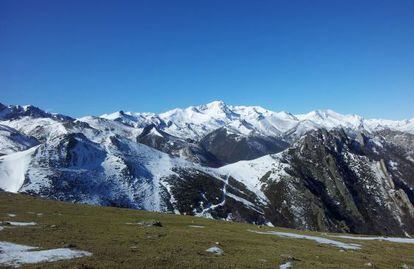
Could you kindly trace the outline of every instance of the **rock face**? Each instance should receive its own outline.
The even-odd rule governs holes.
[[[174,110],[161,114],[120,112],[100,117],[87,117],[80,119],[45,112],[32,106],[0,106],[0,154],[0,190],[21,192],[66,201],[151,210],[262,224],[267,224],[311,230],[391,235],[414,235],[414,137],[410,128],[412,120],[399,122],[364,119],[354,115],[348,116],[329,111],[322,111],[296,116],[283,112],[272,112],[259,107],[228,106],[221,102],[214,102],[207,105]]]
[[[411,170],[395,169],[396,163],[413,167],[409,160],[405,159],[396,160],[394,153],[396,149],[393,144],[386,144],[377,137],[371,138],[364,135],[360,135],[361,141],[351,138],[342,130],[335,130],[330,132],[320,130],[309,133],[281,155],[281,162],[286,162],[285,175],[276,181],[269,179],[271,172],[261,179],[266,183],[265,192],[270,201],[265,215],[275,224],[290,227],[296,227],[307,229],[370,234],[410,234],[414,233],[413,180],[413,174]]]
[[[154,124],[150,124],[144,128],[141,134],[137,138],[137,142],[141,143],[161,151],[177,157],[182,157],[193,162],[199,163],[208,166],[212,167],[216,167],[221,165],[221,163],[214,154],[210,153],[197,143],[191,139],[182,139],[169,134],[157,128]]]
[[[256,135],[248,136],[233,132],[223,127],[208,134],[200,140],[200,144],[206,151],[217,158],[221,164],[227,164],[236,162],[242,160],[249,160],[257,158],[267,154],[276,153],[280,152],[287,148],[289,144],[281,139]]]

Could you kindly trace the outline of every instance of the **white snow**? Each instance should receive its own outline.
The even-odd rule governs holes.
[[[373,237],[367,236],[369,237],[355,236],[340,235],[338,236],[331,236],[331,237],[347,239],[358,240],[365,240],[370,241],[372,240],[385,241],[397,243],[405,243],[414,244],[414,239],[412,238],[407,238],[389,237],[383,237],[381,236],[377,237]]]
[[[16,214],[10,213],[6,214],[10,217],[16,217]]]
[[[342,249],[346,249],[355,250],[360,249],[360,245],[358,244],[349,244],[338,241],[325,238],[316,236],[311,236],[299,234],[283,232],[270,231],[262,232],[264,231],[259,231],[247,230],[254,233],[271,235],[275,235],[281,237],[291,238],[298,239],[305,239],[314,241],[321,244],[325,244],[334,246]]]
[[[292,268],[292,264],[293,266],[292,262],[289,261],[283,264],[281,264],[279,268],[282,269],[287,269]]]
[[[205,226],[197,225],[188,225],[189,227],[196,228],[205,228]]]
[[[17,192],[20,188],[24,182],[25,178],[25,174],[27,170],[29,164],[31,160],[32,155],[39,146],[35,146],[27,150],[14,153],[0,157],[0,187],[6,191],[13,192]]]
[[[35,222],[23,222],[9,221],[5,221],[4,223],[14,226],[33,226],[38,224]]]
[[[0,241],[0,265],[18,267],[24,264],[29,264],[45,262],[52,262],[62,260],[77,258],[93,255],[91,253],[86,251],[74,250],[66,248],[62,248],[45,250],[36,250],[39,248],[35,247],[27,246],[8,242]]]
[[[214,246],[209,248],[205,251],[208,252],[218,255],[221,255],[225,252],[222,249],[216,246]]]
[[[258,212],[260,212],[256,207],[254,204],[247,200],[243,198],[237,196],[231,193],[227,192],[226,195],[226,196],[235,200],[242,203],[248,207],[249,207],[254,210]]]

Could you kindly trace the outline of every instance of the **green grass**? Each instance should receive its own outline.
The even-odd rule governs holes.
[[[374,241],[360,241],[340,239],[339,241],[362,244],[362,250],[340,252],[338,248],[326,245],[320,245],[310,240],[282,238],[276,236],[251,233],[248,229],[285,231],[315,235],[321,235],[320,233],[268,227],[262,228],[252,225],[211,220],[200,218],[134,210],[73,204],[46,200],[23,195],[0,193],[0,221],[35,221],[39,225],[30,227],[9,227],[0,232],[0,241],[5,241],[49,248],[62,247],[67,244],[75,244],[76,248],[92,252],[94,256],[57,262],[22,266],[21,268],[153,268],[277,268],[286,255],[295,257],[294,268],[369,268],[363,264],[370,262],[374,265],[370,268],[403,268],[402,265],[414,266],[414,245]],[[148,227],[125,224],[154,219],[161,221],[163,227]],[[206,252],[206,250],[217,242],[224,251],[224,255],[218,256]],[[204,229],[188,227],[189,225],[204,225]],[[18,214],[13,219],[7,213]],[[44,213],[40,217],[36,213]]]

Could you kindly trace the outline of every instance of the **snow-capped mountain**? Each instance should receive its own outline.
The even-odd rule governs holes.
[[[242,161],[221,167],[221,171],[232,175],[245,185],[262,190],[262,195],[268,199],[268,205],[265,211],[267,216],[274,225],[316,230],[329,230],[358,233],[387,234],[391,231],[406,235],[414,233],[414,170],[412,152],[414,135],[389,131],[368,136],[363,133],[353,139],[342,130],[327,131],[322,129],[309,132],[287,150],[274,155],[267,155],[251,161]],[[410,141],[410,149],[401,148],[401,140]],[[390,142],[389,136],[400,137],[399,142]]]
[[[187,141],[175,147],[175,156],[180,156],[192,160],[199,159],[201,163],[216,166],[227,164],[237,161],[253,159],[268,154],[280,152],[285,149],[310,130],[343,128],[348,132],[359,132],[364,131],[370,133],[381,130],[388,129],[410,133],[414,133],[414,119],[399,121],[372,119],[366,119],[357,115],[343,115],[330,110],[318,110],[303,114],[295,115],[285,112],[274,112],[258,106],[235,106],[227,105],[221,101],[215,101],[205,105],[193,106],[183,109],[174,109],[161,114],[147,113],[119,112],[102,115],[101,118],[109,119],[134,128],[142,132],[145,127],[150,125],[168,135]],[[210,154],[208,161],[199,156],[194,156],[188,148],[201,148]],[[167,153],[172,153],[170,147],[163,146],[157,148]],[[160,136],[145,140],[161,140]],[[189,141],[194,145],[188,145]]]
[[[188,214],[231,220],[325,231],[410,235],[414,235],[414,120],[397,121],[368,119],[355,115],[343,115],[330,110],[320,110],[296,116],[286,112],[275,112],[256,106],[230,106],[218,100],[209,104],[174,110],[159,114],[149,113],[118,112],[99,116],[88,116],[78,119],[46,112],[33,106],[0,106],[0,190],[20,192],[68,201]]]
[[[330,110],[318,110],[303,114],[295,115],[285,112],[274,112],[258,106],[235,106],[227,105],[221,101],[215,101],[205,105],[193,106],[183,109],[176,109],[159,114],[147,113],[117,112],[110,114],[105,114],[100,117],[121,122],[135,127],[142,128],[149,124],[155,124],[168,133],[180,137],[190,138],[196,140],[217,129],[226,126],[227,129],[242,135],[258,135],[280,137],[295,135],[297,137],[310,130],[312,130],[324,128],[328,130],[339,127],[357,130],[365,130],[370,132],[382,129],[388,128],[399,131],[414,133],[414,119],[398,121],[374,119],[366,119],[357,115],[343,115]]]

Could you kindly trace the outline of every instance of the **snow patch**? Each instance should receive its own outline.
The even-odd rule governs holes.
[[[220,248],[216,246],[213,246],[206,250],[206,252],[208,252],[212,253],[216,255],[220,255],[224,254],[224,251]]]
[[[226,193],[226,196],[235,200],[242,203],[251,209],[261,214],[263,214],[263,212],[257,208],[254,204],[247,200],[243,198],[237,196],[231,193]]]
[[[331,237],[347,239],[356,240],[363,240],[370,241],[372,240],[385,241],[397,243],[405,243],[414,244],[414,239],[410,238],[406,238],[390,237],[369,237],[351,236],[342,235],[340,236],[331,236]]]
[[[188,225],[188,227],[197,228],[205,228],[205,226],[197,225]]]
[[[18,267],[24,264],[28,264],[46,262],[52,262],[62,260],[77,258],[88,256],[92,256],[92,253],[86,251],[74,250],[66,248],[62,248],[46,250],[35,250],[39,248],[24,245],[16,244],[8,242],[0,241],[0,265]]]
[[[35,222],[21,222],[9,221],[5,221],[7,222],[3,222],[3,223],[14,226],[33,226],[38,224]]]
[[[247,230],[250,232],[261,234],[275,235],[281,237],[291,238],[298,239],[305,239],[314,241],[321,244],[325,244],[330,245],[344,249],[356,250],[361,248],[359,247],[362,245],[356,244],[349,244],[338,241],[325,238],[316,236],[311,236],[299,234],[283,232],[269,231],[263,232],[259,231]]]
[[[283,264],[281,264],[279,268],[282,269],[287,269],[292,268],[293,265],[292,262],[288,261],[290,262],[287,262]]]

